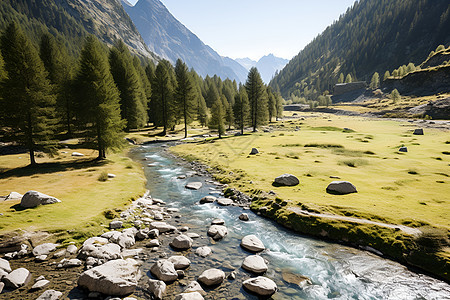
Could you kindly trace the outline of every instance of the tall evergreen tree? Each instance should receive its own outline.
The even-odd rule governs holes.
[[[216,85],[212,82],[209,82],[207,92],[205,98],[206,103],[207,107],[212,107],[213,104],[217,99],[220,96]]]
[[[283,106],[284,104],[284,100],[279,92],[277,92],[275,96],[276,98],[276,119],[277,121],[281,118],[283,117],[284,108]]]
[[[241,87],[238,94],[236,94],[235,99],[235,103],[233,107],[236,125],[240,129],[241,133],[242,135],[244,131],[244,127],[248,124],[249,124],[250,118],[250,108],[247,93],[245,89],[246,88]]]
[[[1,50],[5,64],[5,69],[8,75],[2,86],[4,122],[6,126],[10,127],[13,140],[19,144],[26,146],[29,151],[31,165],[35,165],[35,151],[39,149],[46,150],[51,150],[50,138],[52,137],[55,122],[54,115],[55,96],[54,95],[44,67],[36,49],[17,23],[13,22],[6,29],[1,38]]]
[[[384,81],[389,77],[391,76],[389,71],[386,71],[384,75],[383,80]]]
[[[218,97],[211,107],[211,117],[209,125],[210,128],[217,129],[218,131],[219,138],[222,138],[222,136],[225,132],[225,118],[226,116],[225,111],[222,100]]]
[[[188,133],[187,130],[188,124],[190,124],[194,119],[196,108],[196,98],[195,100],[196,92],[194,86],[193,80],[190,75],[187,65],[179,58],[176,63],[175,70],[176,78],[177,82],[176,93],[176,104],[181,110],[182,115],[184,122],[184,128],[185,134],[184,138],[187,138]]]
[[[268,103],[268,110],[269,122],[271,122],[273,117],[276,116],[276,99],[270,87],[267,87],[266,91],[267,95]]]
[[[380,84],[379,76],[378,72],[375,72],[372,77],[370,85],[370,88],[374,90],[378,88]]]
[[[147,121],[147,100],[139,77],[133,64],[133,59],[126,45],[122,41],[118,41],[116,45],[110,51],[109,61],[112,75],[120,93],[120,106],[122,119],[127,120],[126,127],[127,130],[140,128],[146,125]]]
[[[90,35],[86,39],[80,55],[79,69],[75,79],[75,84],[77,88],[79,101],[76,106],[83,112],[79,114],[86,126],[86,130],[88,137],[95,139],[97,144],[98,152],[98,159],[102,159],[106,158],[106,151],[109,149],[120,148],[123,144],[123,131],[126,121],[121,118],[119,92],[110,71],[107,55],[102,46],[96,37]]]
[[[254,133],[258,127],[266,123],[267,117],[267,101],[264,84],[258,71],[255,67],[252,67],[249,72],[245,87],[247,91],[250,106],[251,120]]]
[[[347,74],[345,81],[345,83],[352,83],[353,81],[351,74]]]
[[[146,109],[146,113],[145,120],[148,124],[149,119],[149,115],[148,112],[151,99],[151,82],[148,77],[145,69],[137,56],[133,56],[133,64],[136,71],[140,80],[141,86],[143,90],[144,95],[145,96],[141,97],[142,102],[142,106]],[[152,62],[147,62],[146,66],[150,64]]]
[[[153,81],[154,83],[155,71],[155,66],[152,61],[148,61],[146,66],[145,67],[145,72],[150,88],[150,98],[149,100],[147,113],[148,115],[148,119],[150,123],[155,123],[154,108],[154,104],[155,104],[152,100],[152,90],[151,92]]]
[[[173,120],[174,118],[172,113],[173,109],[173,83],[171,79],[171,75],[169,70],[170,66],[170,62],[163,60],[159,62],[156,68],[154,79],[152,85],[153,88],[152,93],[152,100],[153,104],[152,107],[154,110],[154,121],[156,126],[163,126],[163,130],[162,135],[166,135],[169,128],[174,124]]]

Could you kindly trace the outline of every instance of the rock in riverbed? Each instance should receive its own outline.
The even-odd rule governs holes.
[[[259,276],[255,278],[251,278],[243,282],[243,286],[248,290],[260,296],[265,296],[263,297],[269,296],[273,294],[277,291],[277,285],[270,279],[266,277],[260,276]]]
[[[259,238],[254,235],[248,235],[244,237],[241,242],[241,247],[242,247],[247,250],[253,252],[260,252],[266,249],[264,245]]]
[[[63,295],[62,292],[57,291],[53,290],[47,290],[36,299],[37,300],[54,300],[61,299],[59,298]]]
[[[189,183],[185,186],[187,189],[198,190],[202,187],[202,183],[200,182],[191,182]]]
[[[2,280],[5,284],[5,287],[13,289],[16,289],[25,285],[30,281],[32,276],[30,272],[26,269],[24,268],[20,268],[13,271],[4,277]]]
[[[210,236],[215,240],[219,240],[224,238],[228,233],[228,231],[226,227],[221,225],[212,225],[207,232],[208,236]]]
[[[156,299],[163,299],[166,289],[166,285],[163,281],[159,280],[148,279],[148,290],[153,294]]]
[[[181,234],[174,238],[170,244],[171,247],[176,249],[177,250],[186,250],[192,247],[193,240],[189,237],[183,234]]]
[[[153,275],[154,275],[160,280],[167,282],[175,281],[178,277],[178,275],[176,271],[173,263],[168,260],[164,259],[160,259],[162,260],[159,260],[152,266],[150,270]]]
[[[269,269],[268,268],[264,260],[261,256],[256,255],[252,255],[245,258],[242,264],[242,268],[246,270],[257,274],[261,274],[267,271]]]
[[[207,286],[212,286],[221,284],[225,278],[225,274],[222,270],[216,269],[208,269],[201,274],[198,279],[199,282]]]

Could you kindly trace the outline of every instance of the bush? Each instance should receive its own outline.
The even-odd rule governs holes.
[[[108,180],[108,173],[106,171],[102,171],[98,178],[96,179],[99,181],[104,182]]]
[[[418,245],[427,249],[427,251],[437,252],[443,248],[449,246],[450,244],[447,231],[443,229],[430,226],[425,226],[420,228],[422,234],[415,239],[415,240]]]

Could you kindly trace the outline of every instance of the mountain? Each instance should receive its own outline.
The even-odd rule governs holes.
[[[417,65],[426,59],[429,53],[441,44],[450,45],[450,8],[448,0],[361,0],[357,2],[343,15],[310,43],[295,57],[288,64],[270,83],[273,88],[279,88],[284,97],[288,97],[292,94],[299,97],[313,98],[327,90],[331,91],[333,86],[338,82],[341,73],[345,76],[350,73],[353,79],[370,81],[373,72],[378,72],[382,78],[386,70],[391,71],[399,66],[411,62]]]
[[[248,58],[239,58],[235,60],[248,70],[252,67],[256,67],[260,73],[262,78],[265,83],[269,83],[270,81],[276,73],[276,72],[281,70],[289,61],[289,60],[277,57],[272,54],[264,56],[260,59],[257,62]]]
[[[75,53],[80,50],[84,37],[90,34],[97,36],[100,40],[108,45],[112,45],[116,39],[122,39],[132,52],[155,60],[156,56],[150,52],[144,41],[128,15],[124,10],[119,0],[41,0],[37,1],[31,0],[2,0],[0,3],[0,30],[4,29],[11,21],[16,20],[26,31],[30,33],[32,39],[37,42],[43,32],[50,32],[61,40],[65,42],[70,52]]]
[[[249,58],[236,58],[235,60],[248,70],[252,69],[251,68],[256,66],[257,62]]]
[[[245,81],[247,74],[247,70],[238,63],[230,58],[222,57],[210,47],[206,45],[194,34],[176,19],[159,0],[139,0],[135,6],[131,6],[127,1],[122,1],[123,6],[140,32],[149,49],[160,56],[167,59],[173,63],[180,57],[187,65],[194,68],[198,74],[204,77],[208,75],[212,76],[216,74],[222,78],[229,78],[232,80]]]

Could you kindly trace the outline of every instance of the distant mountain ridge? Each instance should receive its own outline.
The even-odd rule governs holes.
[[[252,60],[249,58],[240,58],[234,59],[249,71],[251,67],[256,67],[260,73],[262,78],[265,83],[269,83],[276,73],[276,72],[281,70],[285,67],[289,60],[282,58],[277,57],[272,54],[264,56],[257,61]]]
[[[204,77],[208,75],[212,76],[216,74],[221,77],[239,81],[245,81],[247,74],[247,70],[238,63],[230,58],[222,57],[210,47],[206,45],[194,34],[176,19],[159,0],[139,0],[133,7],[128,1],[122,0],[123,7],[136,25],[149,49],[160,56],[167,59],[173,63],[180,57],[187,65],[194,68],[198,74]]]

